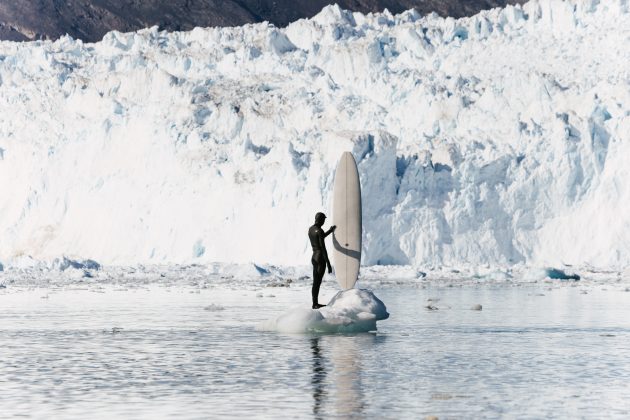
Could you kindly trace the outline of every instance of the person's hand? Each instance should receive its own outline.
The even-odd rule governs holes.
[[[334,226],[331,226],[330,231],[334,232],[336,229],[336,225],[332,225]]]

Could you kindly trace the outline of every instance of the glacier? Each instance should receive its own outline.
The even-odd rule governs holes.
[[[334,169],[343,150],[354,153],[363,183],[364,265],[398,265],[427,268],[472,266],[493,267],[564,265],[626,268],[630,259],[630,165],[630,6],[626,0],[534,0],[524,5],[495,9],[459,20],[409,11],[398,15],[352,13],[331,5],[316,16],[281,28],[265,23],[232,28],[197,28],[188,32],[159,32],[156,27],[133,33],[112,32],[93,45],[69,38],[25,43],[0,42],[0,263],[20,265],[26,260],[65,261],[65,255],[113,265],[244,263],[288,265],[308,264],[310,251],[306,233],[316,211],[330,212]]]

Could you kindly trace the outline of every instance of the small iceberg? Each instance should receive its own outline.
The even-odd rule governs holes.
[[[582,278],[576,273],[568,273],[563,270],[555,268],[546,268],[546,274],[548,278],[558,280],[573,280],[577,281]]]
[[[370,291],[362,289],[351,289],[344,291],[340,291],[332,298],[328,305],[317,310],[301,307],[296,307],[281,315],[276,318],[262,322],[255,327],[259,331],[270,331],[286,333],[351,333],[375,331],[377,321],[387,319],[389,315],[383,302]]]
[[[561,269],[552,267],[547,267],[545,268],[530,268],[525,270],[522,274],[522,279],[528,281],[533,281],[535,282],[543,280],[570,280],[579,281],[582,277],[578,274],[565,269]]]

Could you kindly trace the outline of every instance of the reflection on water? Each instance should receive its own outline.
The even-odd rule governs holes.
[[[336,389],[335,398],[335,413],[343,418],[363,417],[364,411],[363,390],[360,352],[359,345],[371,345],[363,338],[371,338],[373,334],[363,334],[352,336],[335,336],[331,341],[330,345],[334,370],[334,381]]]
[[[360,349],[371,345],[375,338],[374,334],[361,334],[346,336],[340,334],[329,336],[314,336],[310,339],[312,354],[313,415],[317,418],[322,418],[324,413],[331,409],[334,415],[344,418],[358,418],[363,417],[365,404],[364,402],[361,357]],[[327,407],[328,395],[332,395],[332,405]],[[322,351],[322,346],[326,347],[327,355]]]
[[[630,418],[630,293],[599,290],[581,291],[568,287],[557,290],[498,288],[424,290],[414,289],[387,289],[374,291],[387,305],[392,318],[380,323],[378,334],[295,335],[257,332],[254,324],[283,312],[303,296],[308,305],[308,291],[274,290],[275,298],[258,298],[255,292],[212,290],[195,293],[187,289],[128,291],[46,291],[26,291],[12,295],[0,292],[0,417],[84,419],[114,418],[179,419],[260,417],[269,418],[423,418],[432,414],[440,418],[512,417],[550,418],[601,417]],[[438,296],[444,309],[429,311],[423,308],[428,298]],[[212,312],[203,309],[214,302],[226,309]],[[471,304],[483,303],[483,311],[470,311]]]
[[[318,419],[323,418],[322,413],[322,408],[326,394],[325,387],[325,382],[327,374],[326,369],[326,362],[323,358],[319,342],[322,337],[317,336],[310,338],[311,345],[313,369],[312,378],[311,382],[313,386],[313,415]]]

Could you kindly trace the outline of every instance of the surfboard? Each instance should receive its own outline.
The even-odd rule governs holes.
[[[362,211],[360,181],[356,162],[350,152],[343,152],[336,169],[333,191],[333,224],[337,226],[333,235],[333,257],[336,277],[341,288],[345,290],[353,288],[358,278],[361,258],[362,226]]]

